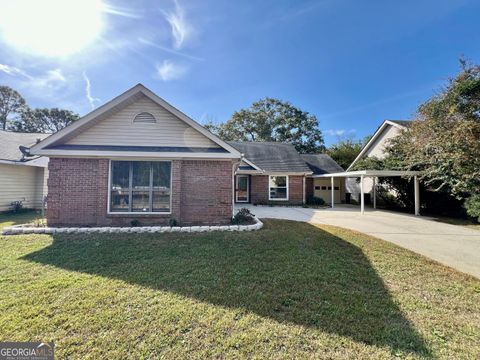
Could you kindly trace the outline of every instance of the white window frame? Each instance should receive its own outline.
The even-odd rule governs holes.
[[[107,200],[107,214],[110,215],[124,216],[135,215],[143,215],[147,216],[156,215],[156,216],[161,215],[172,215],[172,205],[173,191],[172,187],[173,181],[173,165],[171,160],[136,160],[110,159],[109,161],[108,180],[108,184],[107,189],[108,193]],[[111,211],[111,192],[112,170],[112,161],[122,161],[135,162],[135,161],[139,162],[143,161],[148,162],[171,162],[170,171],[171,169],[170,176],[170,199],[169,212],[157,212],[159,211],[153,212],[128,212]]]
[[[276,175],[269,175],[268,180],[268,195],[269,201],[289,201],[289,176],[287,175],[280,174]],[[278,199],[280,198],[271,198],[270,185],[271,176],[272,177],[286,177],[286,198]]]

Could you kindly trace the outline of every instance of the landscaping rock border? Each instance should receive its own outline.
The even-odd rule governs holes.
[[[181,232],[190,232],[194,233],[199,232],[224,231],[253,231],[261,229],[263,227],[263,223],[257,218],[255,218],[255,224],[247,225],[204,226],[197,226],[175,227],[164,226],[124,227],[35,227],[23,225],[16,225],[4,228],[2,235],[34,234],[79,233],[158,233]]]

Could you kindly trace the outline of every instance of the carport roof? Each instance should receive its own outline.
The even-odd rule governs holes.
[[[363,176],[368,177],[404,177],[420,175],[423,172],[417,171],[413,171],[391,170],[360,170],[358,171],[351,171],[341,172],[326,174],[313,175],[312,177],[359,177]]]

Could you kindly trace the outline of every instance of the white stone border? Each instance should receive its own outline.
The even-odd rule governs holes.
[[[45,234],[68,233],[159,233],[182,232],[200,232],[223,231],[254,231],[262,228],[263,224],[259,219],[255,217],[255,224],[249,225],[236,225],[214,226],[194,226],[180,227],[158,226],[132,227],[47,227],[31,227],[23,225],[16,225],[4,228],[2,235],[33,234]]]

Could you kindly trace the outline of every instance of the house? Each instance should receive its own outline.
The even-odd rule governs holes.
[[[359,160],[368,157],[374,157],[380,159],[385,158],[385,149],[389,144],[391,139],[397,136],[408,127],[412,123],[408,120],[385,120],[375,132],[369,141],[365,145],[346,171],[351,171]],[[359,202],[360,186],[355,178],[348,178],[346,181],[347,192],[351,193],[353,199]],[[373,180],[370,178],[366,178],[364,184],[364,192],[367,196],[366,201],[369,202],[373,191]]]
[[[47,194],[47,182],[48,172],[47,168],[48,162],[48,158],[42,157],[28,157],[21,151],[20,147],[29,147],[49,135],[46,134],[32,133],[19,133],[0,130],[0,211],[7,211],[11,209],[11,203],[21,201],[24,208],[41,209],[44,199]]]
[[[312,170],[291,145],[272,143],[226,143],[142,85],[139,84],[79,120],[30,148],[30,154],[49,157],[49,197],[47,213],[47,220],[50,226],[130,226],[134,219],[142,224],[170,224],[173,220],[183,225],[218,225],[230,223],[235,202],[249,201],[257,203],[270,202],[300,204],[306,201],[306,176],[313,174]]]

